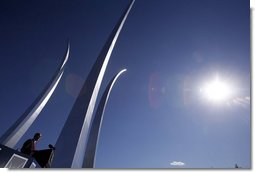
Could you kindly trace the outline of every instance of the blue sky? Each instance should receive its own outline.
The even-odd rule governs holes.
[[[123,28],[114,49],[101,87],[100,96],[111,78],[119,71],[124,68],[128,70],[116,83],[112,91],[105,111],[101,134],[97,152],[96,163],[96,168],[232,168],[236,163],[242,167],[247,168],[251,167],[251,159],[250,92],[250,9],[249,0],[136,0]],[[34,1],[30,0],[19,2],[5,0],[0,2],[0,39],[2,43],[0,49],[1,64],[0,109],[0,135],[23,113],[45,86],[52,77],[64,54],[68,38],[71,44],[70,57],[64,75],[54,93],[36,121],[22,139],[17,148],[21,147],[23,141],[39,130],[44,136],[37,145],[38,149],[46,148],[50,142],[54,145],[81,87],[106,40],[121,14],[130,1],[124,0],[88,0],[60,1],[56,2],[48,1]],[[216,103],[207,98],[202,91],[205,83],[209,83],[217,76],[232,88],[233,93],[228,99]],[[181,164],[177,167],[174,163]]]

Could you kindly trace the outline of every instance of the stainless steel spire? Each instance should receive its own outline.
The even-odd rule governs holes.
[[[110,93],[116,81],[120,75],[126,71],[126,69],[124,69],[122,70],[114,76],[107,86],[104,92],[97,109],[96,113],[92,122],[92,124],[89,136],[85,154],[84,165],[85,168],[93,168],[95,163],[95,157],[97,145],[99,137],[105,109]]]
[[[75,102],[65,124],[57,141],[56,146],[55,156],[53,162],[52,167],[62,168],[66,167],[77,168],[82,168],[83,164],[86,146],[88,137],[88,133],[91,125],[91,120],[95,105],[98,94],[105,71],[115,44],[122,28],[135,0],[133,0],[129,5],[120,18],[118,22],[115,26],[112,32],[99,55],[90,72]]]
[[[21,138],[29,128],[38,116],[50,98],[58,84],[63,74],[65,65],[68,60],[70,48],[69,42],[68,44],[67,49],[64,57],[61,64],[60,65],[52,78],[41,93],[40,94],[15,123],[2,135],[0,139],[0,143],[11,148],[15,147],[15,146]]]

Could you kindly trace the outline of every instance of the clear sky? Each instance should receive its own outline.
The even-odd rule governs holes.
[[[112,77],[123,68],[128,69],[116,83],[112,91],[105,111],[101,134],[97,152],[96,163],[96,168],[233,168],[236,163],[243,168],[251,168],[250,78],[250,11],[249,0],[136,0],[117,41],[107,68],[100,92],[100,97]],[[37,146],[38,150],[46,148],[49,143],[54,145],[81,87],[106,40],[123,11],[129,3],[129,0],[64,0],[58,1],[44,0],[39,1],[27,0],[23,1],[1,0],[0,5],[0,56],[1,60],[0,69],[1,78],[0,93],[0,134],[1,136],[35,99],[51,78],[65,53],[67,38],[71,45],[70,56],[63,77],[51,98],[37,119],[16,148],[20,148],[24,140],[33,136],[36,131],[42,132],[43,136]]]

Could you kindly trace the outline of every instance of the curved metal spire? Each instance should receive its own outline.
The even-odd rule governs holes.
[[[82,168],[84,159],[88,136],[89,129],[91,128],[91,121],[94,109],[99,91],[107,66],[112,52],[114,47],[122,28],[135,0],[132,0],[129,4],[118,21],[107,40],[91,70],[86,79],[80,92],[64,125],[55,145],[57,149],[54,155],[54,159],[52,163],[52,167],[61,168]]]
[[[102,122],[105,109],[109,96],[113,86],[120,75],[126,71],[126,69],[124,69],[122,70],[114,76],[107,86],[107,87],[104,92],[97,109],[96,113],[92,122],[91,128],[90,132],[86,149],[85,154],[84,163],[84,167],[87,168],[92,168],[94,167],[96,148],[98,143],[98,139],[99,139]]]
[[[61,64],[59,66],[51,80],[49,82],[40,94],[34,101],[10,128],[2,135],[0,139],[0,143],[11,148],[14,148],[15,146],[29,128],[38,116],[50,98],[58,84],[63,74],[65,65],[69,58],[70,46],[69,42],[68,41],[67,49],[64,57]]]

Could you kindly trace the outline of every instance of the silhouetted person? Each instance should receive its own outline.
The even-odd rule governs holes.
[[[27,139],[29,140],[25,141],[21,149],[21,152],[25,154],[30,155],[32,156],[35,152],[36,151],[35,144],[41,137],[42,135],[39,133],[35,133],[34,137],[31,139]]]

